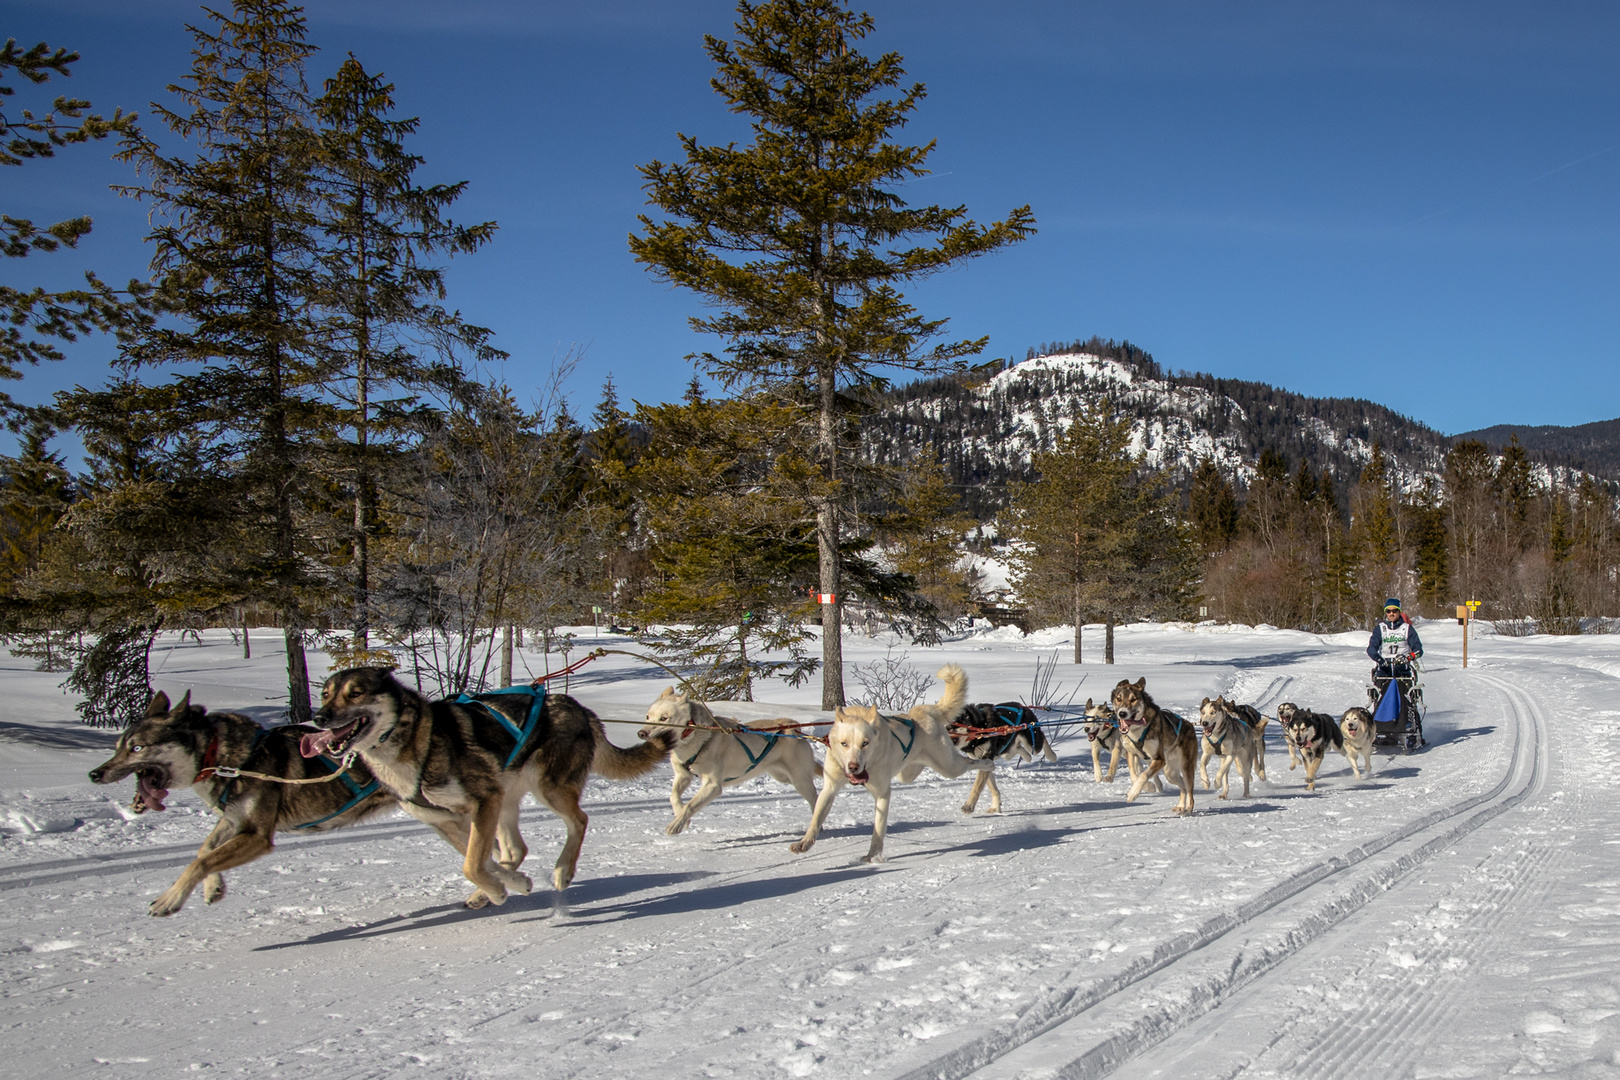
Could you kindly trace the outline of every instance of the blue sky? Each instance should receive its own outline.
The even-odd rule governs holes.
[[[990,335],[989,356],[1021,358],[1031,344],[1096,335],[1133,340],[1165,365],[1269,382],[1308,394],[1369,397],[1449,433],[1498,423],[1577,424],[1620,415],[1620,6],[1595,3],[1045,3],[876,0],[864,6],[879,23],[867,51],[897,50],[930,93],[903,134],[908,141],[938,140],[932,176],[905,187],[910,202],[964,203],[983,222],[1030,202],[1041,230],[1036,238],[918,285],[908,295],[960,337]],[[402,112],[421,116],[425,180],[471,182],[455,217],[500,222],[496,243],[451,265],[452,302],[512,354],[501,374],[522,392],[544,381],[555,358],[576,347],[585,353],[568,386],[576,415],[588,415],[609,372],[626,400],[674,400],[691,377],[693,296],[658,283],[626,253],[643,201],[636,165],[677,155],[676,131],[712,141],[747,137],[710,88],[702,34],[730,35],[734,5],[710,0],[463,0],[314,0],[308,6],[316,85],[349,52],[395,81]],[[83,53],[72,79],[46,88],[142,112],[187,70],[195,6],[170,0],[10,0],[3,31],[26,45],[42,39]],[[97,225],[77,254],[8,261],[5,282],[67,284],[82,265],[116,281],[145,273],[145,209],[106,191],[130,176],[96,145],[5,173],[4,213],[48,221],[88,211]],[[111,349],[90,341],[8,389],[23,401],[102,378]],[[8,110],[41,101],[23,88]]]

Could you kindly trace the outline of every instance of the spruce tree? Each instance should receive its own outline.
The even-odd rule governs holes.
[[[420,186],[414,176],[424,159],[407,151],[405,141],[419,126],[418,119],[394,117],[393,84],[367,72],[351,53],[312,106],[319,125],[321,218],[316,299],[324,310],[319,339],[327,388],[339,398],[350,438],[336,447],[335,478],[352,492],[351,662],[368,662],[371,613],[370,543],[377,529],[377,480],[409,438],[423,393],[450,400],[465,394],[464,377],[449,351],[461,345],[482,361],[505,356],[488,345],[489,331],[469,324],[440,305],[446,294],[444,269],[431,258],[475,251],[493,238],[494,222],[462,227],[443,217],[466,183]]]
[[[18,581],[40,566],[49,534],[70,506],[73,498],[73,486],[63,458],[47,448],[56,431],[43,419],[36,418],[24,432],[18,456],[0,458],[0,589],[10,595]]]
[[[1114,586],[1129,573],[1140,510],[1128,487],[1137,463],[1130,451],[1130,418],[1110,416],[1100,406],[1079,413],[1051,450],[1036,454],[1031,464],[1040,480],[1013,485],[1005,531],[1013,542],[1013,587],[1034,614],[1045,620],[1071,619],[1075,628],[1073,663],[1082,663],[1082,630],[1089,613],[1108,615],[1118,609]]]
[[[1195,472],[1190,485],[1188,513],[1194,539],[1203,555],[1207,558],[1226,550],[1238,530],[1239,508],[1234,487],[1209,458],[1203,458]]]
[[[153,107],[172,134],[195,149],[195,156],[169,156],[145,134],[127,134],[119,156],[137,167],[144,182],[121,189],[150,203],[158,302],[174,317],[146,330],[122,354],[131,368],[177,365],[170,378],[165,438],[191,440],[209,471],[231,479],[231,508],[260,540],[237,552],[226,572],[248,594],[263,599],[278,613],[286,646],[290,719],[300,723],[311,716],[304,634],[321,580],[306,526],[316,473],[314,451],[338,421],[323,399],[325,369],[315,305],[321,244],[317,180],[321,149],[305,78],[305,60],[312,54],[301,10],[286,0],[237,0],[230,14],[209,11],[209,24],[190,28],[196,43],[190,75],[171,88],[180,108]]]
[[[22,365],[63,358],[58,342],[68,343],[96,330],[124,330],[140,324],[146,315],[137,302],[146,290],[134,281],[122,296],[92,273],[86,273],[86,288],[54,292],[0,284],[0,381],[22,378]],[[116,110],[111,119],[88,113],[89,101],[58,95],[48,112],[38,115],[26,108],[16,120],[0,111],[0,166],[15,166],[54,157],[59,148],[136,132],[135,117]],[[0,256],[15,259],[74,247],[92,228],[92,218],[80,216],[41,226],[28,219],[3,214],[0,218]],[[20,50],[11,38],[0,49],[0,106],[18,89],[3,80],[14,74],[34,85],[69,76],[80,54],[42,43]],[[16,430],[28,423],[10,396],[0,392],[0,417]]]
[[[1034,230],[1027,205],[985,229],[969,221],[964,207],[907,207],[896,186],[923,175],[933,143],[912,147],[889,141],[925,94],[920,83],[889,96],[905,74],[896,53],[869,58],[855,48],[875,24],[837,0],[741,0],[734,43],[706,36],[705,47],[719,71],[712,85],[733,112],[749,118],[753,138],[747,145],[708,145],[681,135],[685,161],[642,166],[649,200],[667,215],[661,222],[642,216],[642,233],[630,237],[631,252],[660,278],[692,289],[721,312],[689,320],[695,330],[722,338],[724,350],[695,357],[727,389],[767,390],[814,411],[822,492],[815,501],[819,593],[832,598],[823,611],[823,708],[844,703],[840,627],[840,554],[852,507],[855,436],[847,424],[852,395],[883,384],[883,370],[922,372],[952,368],[983,349],[986,338],[927,345],[942,333],[945,320],[924,319],[903,297],[899,286],[1024,238]]]

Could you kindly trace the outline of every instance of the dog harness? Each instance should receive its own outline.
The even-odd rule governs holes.
[[[525,684],[483,692],[477,695],[463,693],[453,700],[456,704],[477,706],[500,723],[515,739],[515,745],[504,766],[509,769],[518,759],[537,727],[543,714],[545,694],[545,683],[541,682],[538,686]],[[491,708],[482,698],[496,695],[527,695],[531,700],[530,710],[522,726],[517,725],[499,711]]]
[[[765,740],[765,744],[757,756],[750,748],[739,732],[729,732],[750,760],[750,766],[737,776],[723,779],[722,785],[745,777],[755,770],[774,748],[778,741],[784,736],[780,733],[766,733],[749,729],[749,733],[758,735]],[[703,743],[691,757],[681,762],[682,767],[689,769],[709,744],[710,740],[706,738]]]
[[[915,721],[907,717],[891,716],[884,715],[883,719],[902,724],[907,727],[910,737],[909,741],[903,742],[891,726],[890,730],[891,734],[902,749],[903,756],[908,756],[915,742],[916,734]]]
[[[219,749],[219,738],[216,733],[205,751],[202,768],[193,782],[203,779],[213,779],[221,776],[221,768],[215,765]],[[226,769],[224,775],[225,781],[219,790],[217,808],[222,812],[227,808],[238,769]],[[259,728],[253,738],[248,752],[243,761],[244,766],[251,759],[264,740],[270,733],[271,729]]]
[[[378,790],[381,783],[374,778],[369,784],[362,785],[350,776],[342,761],[321,753],[311,761],[322,763],[330,771],[338,772],[338,777],[350,791],[351,799],[336,811],[315,820],[294,826],[298,829],[309,829],[338,817],[352,809]]]
[[[1144,749],[1148,729],[1152,724],[1142,724],[1143,735],[1140,740],[1131,737],[1127,728],[1123,724],[1119,726],[1123,735],[1133,743],[1139,752],[1145,753]],[[1181,734],[1185,726],[1185,722],[1179,715],[1164,709],[1159,709],[1159,715],[1174,722],[1174,730],[1176,737]]]
[[[742,748],[749,759],[750,766],[737,776],[723,780],[722,783],[729,783],[744,777],[756,769],[769,754],[782,736],[778,733],[761,733],[755,732],[765,739],[765,744],[756,756],[738,733],[732,733],[733,737]]]

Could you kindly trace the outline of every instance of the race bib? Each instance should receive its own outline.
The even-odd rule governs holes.
[[[1386,632],[1382,640],[1381,655],[1386,659],[1393,659],[1406,652],[1406,635],[1403,627],[1401,633]]]

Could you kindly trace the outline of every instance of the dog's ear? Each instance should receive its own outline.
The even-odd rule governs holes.
[[[1200,708],[1202,708],[1211,705],[1211,700],[1207,696],[1202,699]],[[1218,697],[1215,701],[1219,702]]]
[[[1086,704],[1086,709],[1092,709],[1094,706],[1094,701],[1092,698],[1088,697]]]
[[[191,707],[190,697],[191,691],[188,689],[178,705],[176,709],[183,714],[188,713]]]
[[[673,686],[666,686],[662,691],[656,700],[664,700],[673,697],[675,692]]]
[[[1140,678],[1135,684],[1131,684],[1136,690],[1140,691],[1145,689],[1145,676]]]
[[[170,700],[163,691],[157,691],[152,696],[146,713],[147,717],[154,717],[166,715],[170,710]]]

